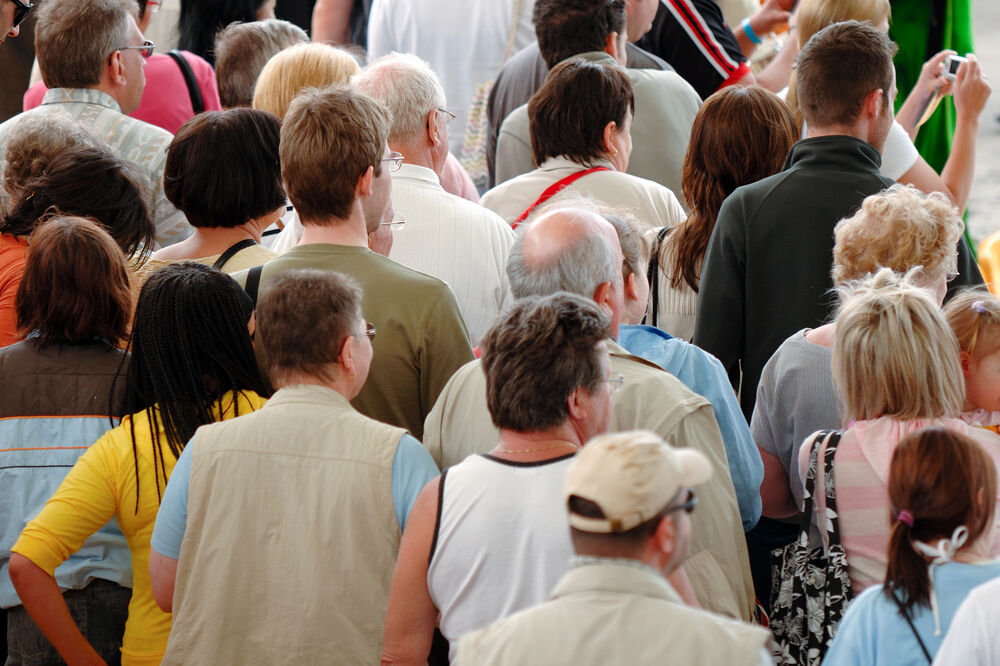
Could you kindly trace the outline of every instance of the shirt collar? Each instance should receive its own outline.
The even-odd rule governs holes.
[[[662,573],[638,561],[614,558],[584,557],[576,556],[571,562],[571,567],[557,585],[553,594],[553,599],[576,593],[598,591],[633,595],[663,600],[676,603],[683,603],[680,597],[673,589]]]
[[[845,135],[833,135],[799,140],[793,145],[786,160],[785,169],[801,167],[835,171],[866,171],[879,174],[882,159],[878,150],[870,144],[857,138]]]
[[[573,172],[585,169],[592,168],[561,156],[551,157],[546,160],[539,166],[539,170],[544,171],[553,171],[563,169],[567,169]],[[592,160],[593,167],[605,167],[611,170],[616,170],[613,164],[610,160],[601,158]]]
[[[121,107],[115,99],[105,92],[91,88],[54,88],[48,90],[43,97],[42,105],[65,103],[84,103],[102,106],[121,113]]]
[[[409,180],[431,185],[441,188],[439,176],[432,169],[417,165],[404,162],[401,166],[399,170],[390,173],[393,181],[401,179]]]

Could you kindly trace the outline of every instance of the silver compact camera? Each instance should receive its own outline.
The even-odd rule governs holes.
[[[944,69],[943,76],[949,80],[954,81],[957,73],[962,63],[967,62],[967,58],[956,55],[949,55],[944,63]]]

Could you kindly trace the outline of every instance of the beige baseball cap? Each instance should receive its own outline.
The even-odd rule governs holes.
[[[575,496],[595,503],[605,517],[587,517],[569,511],[569,523],[574,528],[591,533],[613,533],[627,531],[656,516],[683,487],[695,486],[708,480],[712,473],[710,462],[701,452],[687,448],[676,448],[667,444],[655,433],[648,431],[632,431],[599,436],[589,441],[576,456],[566,475],[564,486],[564,502]]]

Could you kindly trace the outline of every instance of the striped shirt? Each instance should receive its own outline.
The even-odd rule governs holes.
[[[834,479],[842,542],[846,552],[852,586],[855,596],[871,585],[884,582],[887,563],[887,550],[890,531],[889,504],[887,484],[891,459],[896,447],[907,436],[923,428],[944,427],[969,436],[981,444],[1000,467],[1000,437],[982,429],[970,427],[960,419],[946,418],[899,421],[887,416],[875,419],[856,421],[843,434],[834,458]],[[816,486],[816,503],[813,522],[817,529],[816,515],[825,513],[825,495],[823,473],[819,470]],[[806,477],[812,440],[816,435],[811,435],[799,450],[799,461],[802,478]],[[1000,553],[1000,541],[995,535],[989,553],[994,557]],[[824,451],[819,452],[821,460]]]

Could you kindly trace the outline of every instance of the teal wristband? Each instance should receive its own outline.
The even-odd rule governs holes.
[[[750,24],[750,18],[748,17],[743,19],[740,25],[745,35],[753,44],[760,45],[763,40],[755,33]]]

